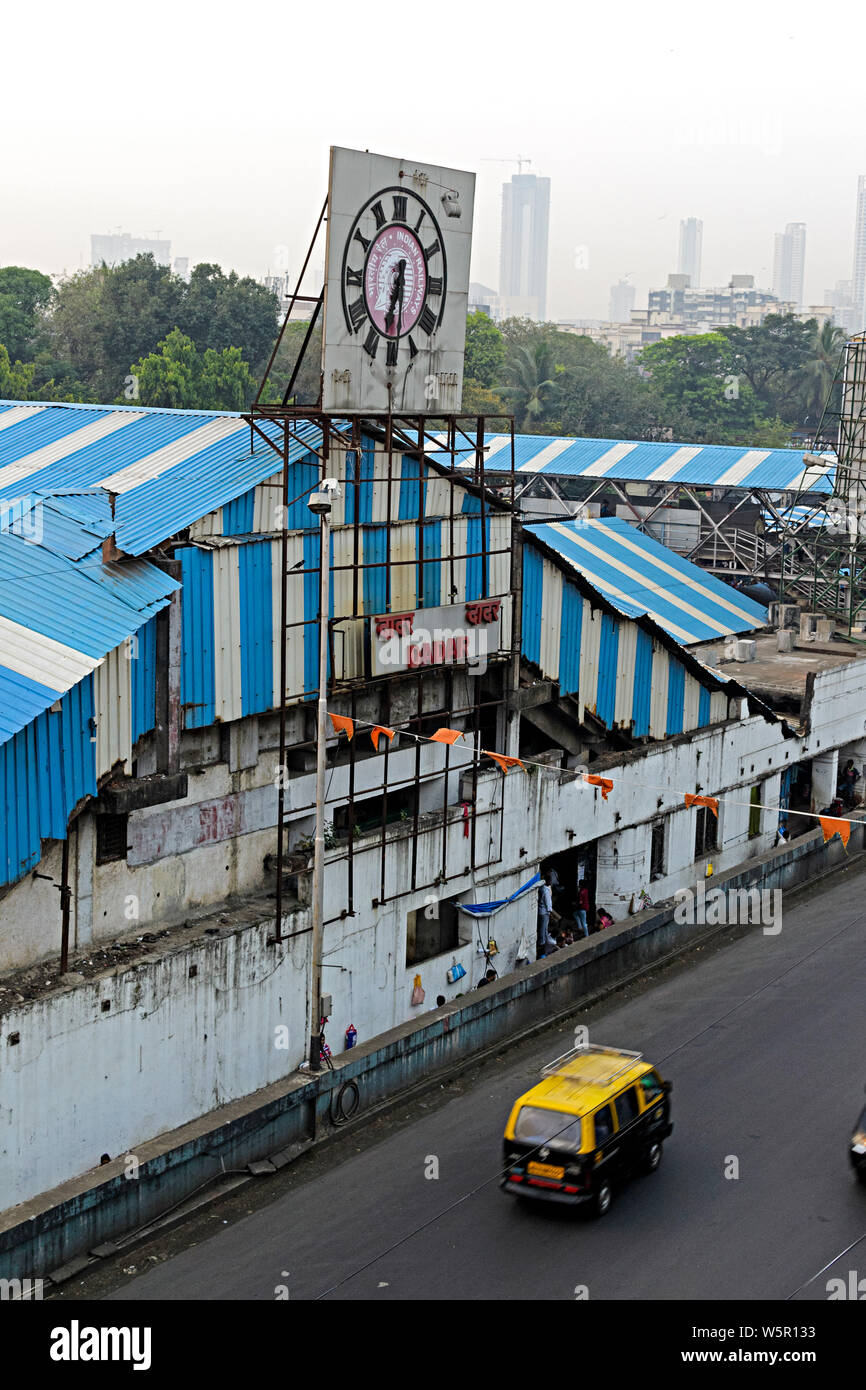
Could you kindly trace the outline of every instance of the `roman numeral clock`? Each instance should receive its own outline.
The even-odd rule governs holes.
[[[446,414],[460,411],[475,175],[359,152],[333,149],[331,159],[323,364],[323,407],[327,410]]]

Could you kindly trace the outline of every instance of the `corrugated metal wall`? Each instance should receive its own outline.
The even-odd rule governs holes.
[[[341,527],[331,532],[331,563],[345,567],[332,572],[331,599],[336,673],[341,680],[365,675],[365,616],[449,605],[484,596],[504,596],[510,589],[510,516],[486,516],[484,542],[487,554],[482,556],[482,517],[470,514],[446,519],[431,518],[419,526],[415,519],[392,524],[370,522],[358,528],[356,568],[354,527]],[[192,728],[263,712],[279,704],[280,539],[268,539],[218,543],[214,548],[185,547],[178,550],[183,580],[182,693],[185,726]],[[318,687],[319,532],[302,531],[288,537],[288,609],[291,624],[286,645],[286,693],[293,701],[314,697]],[[549,661],[559,662],[559,648],[545,631]],[[510,611],[504,610],[503,645],[510,645]],[[467,560],[467,548],[479,553]],[[453,530],[454,558],[449,557]]]
[[[140,629],[133,641],[133,659],[131,665],[132,695],[132,739],[133,743],[145,733],[154,728],[156,721],[156,638],[157,618],[153,617]]]
[[[333,502],[332,523],[335,528],[353,524],[357,513],[359,523],[366,525],[415,520],[425,517],[450,517],[453,484],[428,464],[397,452],[392,455],[390,487],[388,477],[388,458],[381,445],[368,441],[358,456],[354,451],[331,451],[327,471],[341,483],[341,496]],[[231,502],[196,521],[190,528],[190,539],[197,540],[274,533],[281,529],[282,476],[280,471]],[[318,523],[307,507],[308,495],[320,478],[321,466],[314,453],[290,464],[288,529],[316,531]],[[479,513],[480,499],[460,489],[453,497],[455,515]]]
[[[93,674],[96,715],[96,772],[98,777],[109,771],[118,761],[130,768],[132,750],[132,655],[135,649],[133,643],[126,643],[110,652]]]
[[[0,883],[13,883],[40,860],[42,839],[65,839],[68,817],[75,804],[87,794],[96,795],[96,734],[94,730],[94,678],[89,676],[61,697],[59,712],[46,711],[0,747],[0,779],[5,813],[0,822]]]
[[[635,622],[592,607],[592,602],[526,538],[524,546],[523,593],[523,655],[549,679],[559,680],[560,692],[576,696],[581,708],[597,715],[608,727],[630,728],[634,736],[661,738],[727,718],[727,700],[723,692],[712,692],[686,671],[682,663]]]

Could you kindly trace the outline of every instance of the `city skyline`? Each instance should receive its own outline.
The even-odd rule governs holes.
[[[734,273],[754,275],[756,287],[772,292],[783,302],[792,302],[798,305],[835,306],[841,310],[836,320],[850,331],[857,331],[853,324],[862,321],[866,326],[866,175],[858,175],[852,277],[837,277],[834,290],[808,296],[804,290],[806,224],[788,222],[784,233],[773,233],[772,272],[765,267],[757,275],[751,267],[755,258],[746,265],[705,283],[725,287]],[[606,311],[593,313],[580,306],[579,312],[567,315],[549,311],[546,316],[550,321],[593,318],[599,321],[628,321],[617,317],[628,298],[631,309],[645,307],[652,292],[667,282],[667,275],[640,283],[630,270],[608,286]],[[527,300],[533,297],[502,293],[503,266],[507,256],[505,245],[509,216],[506,212],[506,196],[513,186],[544,189],[545,215],[544,231],[549,235],[550,178],[519,174],[501,186],[502,202],[499,247],[501,316],[508,316],[507,299],[515,300],[513,313],[536,316]],[[700,287],[704,220],[693,216],[679,220],[677,274],[688,274],[693,288]],[[147,244],[169,248],[172,242],[117,232],[106,234],[90,233],[91,265],[96,264],[94,247],[99,243],[128,243],[133,253]],[[235,269],[264,283],[273,278],[273,264],[282,266],[281,274],[293,281],[292,271],[285,266],[289,247],[277,244],[266,266],[244,270],[232,265],[222,265],[225,270]],[[202,256],[187,256],[173,262],[174,271],[181,271],[180,260],[190,267],[207,258]],[[536,268],[535,283],[547,283],[547,263],[540,271]],[[577,250],[588,257],[588,248],[582,247]],[[544,307],[544,295],[537,296]],[[542,308],[537,316],[546,317]],[[47,271],[56,276],[64,272]]]
[[[434,133],[421,108],[410,104],[397,128],[388,102],[358,113],[351,91],[356,65],[374,46],[372,34],[349,51],[333,44],[329,103],[324,109],[315,71],[295,73],[290,127],[279,88],[238,67],[222,36],[183,11],[174,16],[170,55],[157,28],[141,27],[134,15],[96,0],[88,29],[88,59],[100,73],[100,84],[81,84],[66,55],[82,42],[79,21],[67,8],[50,6],[53,42],[40,59],[41,99],[36,103],[24,63],[6,74],[9,108],[28,111],[29,138],[6,151],[0,262],[71,274],[88,262],[90,233],[119,225],[137,235],[159,226],[182,254],[254,276],[301,264],[326,191],[329,145],[341,144],[432,160],[477,171],[473,280],[498,284],[502,168],[490,160],[525,153],[552,182],[547,313],[554,318],[607,315],[609,287],[628,271],[640,299],[674,269],[679,220],[695,213],[704,222],[701,280],[719,285],[734,267],[768,288],[772,277],[772,236],[795,216],[810,228],[804,303],[822,302],[824,287],[851,276],[857,178],[865,170],[860,138],[858,44],[849,43],[837,58],[832,132],[808,110],[796,83],[756,89],[754,71],[807,70],[814,57],[812,15],[801,2],[787,8],[784,21],[733,0],[720,27],[682,2],[669,4],[665,39],[654,14],[635,8],[626,27],[602,11],[581,16],[581,40],[589,51],[616,53],[622,91],[612,104],[605,64],[590,65],[584,79],[581,108],[598,114],[575,124],[569,52],[534,32],[497,53],[496,83],[525,84],[528,71],[544,73],[544,105],[480,103],[470,131],[465,120],[465,74],[447,68],[437,76],[438,119]],[[490,39],[484,15],[445,1],[442,20],[460,28],[467,51],[484,51]],[[43,179],[32,150],[48,147],[70,112],[75,151]],[[170,110],[153,103],[155,76],[193,54]],[[647,87],[647,54],[677,69],[677,94]],[[8,20],[9,51],[26,52],[29,20],[19,11]],[[406,17],[406,42],[423,41],[426,26],[420,14]],[[303,15],[292,25],[298,43],[316,34],[315,16]],[[352,6],[337,0],[332,16],[335,29],[352,22]],[[231,79],[232,103],[215,104],[214,85]],[[708,103],[707,92],[724,81],[725,112]],[[280,11],[266,0],[259,21],[280,23]],[[134,47],[138,61],[127,69],[115,56]],[[257,154],[266,135],[276,141],[266,160]],[[742,33],[749,34],[749,63],[743,63]],[[142,111],[147,111],[147,139],[141,137]]]

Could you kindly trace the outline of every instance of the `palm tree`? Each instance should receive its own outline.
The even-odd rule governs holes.
[[[515,349],[507,365],[508,384],[499,391],[500,396],[506,400],[513,402],[519,428],[532,424],[543,418],[555,387],[556,368],[551,347],[548,343],[540,342],[531,347],[521,346]]]
[[[845,331],[828,318],[820,327],[815,329],[810,345],[810,355],[802,373],[801,386],[803,406],[808,417],[819,420],[828,401],[841,355],[847,336]]]

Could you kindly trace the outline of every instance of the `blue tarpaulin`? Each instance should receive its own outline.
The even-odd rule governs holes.
[[[467,904],[461,903],[457,904],[460,910],[476,918],[485,918],[493,915],[526,893],[539,888],[542,882],[541,874],[536,873],[533,877],[507,897],[503,899],[483,903]]]

